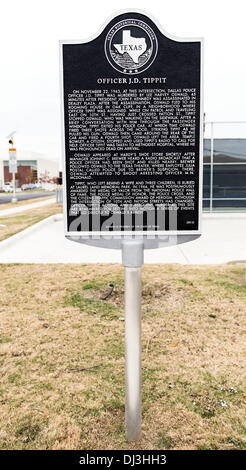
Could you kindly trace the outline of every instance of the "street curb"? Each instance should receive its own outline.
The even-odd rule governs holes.
[[[14,207],[9,209],[4,209],[2,210],[0,206],[0,215],[1,219],[3,217],[14,216],[20,214],[22,214],[22,212],[26,212],[26,211],[41,207],[43,207],[50,204],[56,203],[56,199],[55,198],[44,201],[42,201],[32,202],[32,203]],[[18,209],[19,210],[14,210],[14,209]]]
[[[16,242],[35,232],[44,226],[50,223],[58,221],[63,219],[63,214],[59,213],[58,213],[44,219],[37,223],[31,226],[12,236],[0,242],[0,252],[6,248],[7,248],[12,245]]]

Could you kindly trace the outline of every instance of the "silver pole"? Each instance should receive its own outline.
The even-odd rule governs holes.
[[[125,269],[125,374],[126,386],[125,409],[126,435],[127,441],[135,441],[140,437],[141,433],[141,267],[143,263],[143,241],[139,240],[122,242],[122,261]]]
[[[13,196],[11,201],[13,202],[11,203],[15,203],[17,202],[16,193],[16,184],[15,177],[15,173],[11,174],[13,175]]]
[[[13,183],[13,195],[11,201],[12,203],[16,203],[17,202],[16,193],[16,186],[15,173],[12,173]],[[14,142],[12,137],[11,141],[12,139],[12,148],[14,148]]]
[[[211,147],[210,166],[210,212],[214,211],[213,210],[213,171],[214,165],[213,167],[214,159],[214,143],[213,122],[211,122]]]
[[[125,347],[126,363],[125,367],[126,379],[126,406],[125,410],[126,428],[126,437],[128,441],[133,441],[137,440],[141,433],[141,267],[133,268],[125,267]]]

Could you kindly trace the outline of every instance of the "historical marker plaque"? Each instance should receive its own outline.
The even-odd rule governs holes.
[[[201,103],[202,83],[202,39],[179,39],[163,33],[153,20],[141,13],[132,11],[121,14],[112,18],[99,34],[93,38],[82,42],[61,41],[61,60],[62,102],[64,127],[66,235],[105,234],[112,230],[117,234],[127,233],[160,234],[169,232],[168,217],[161,223],[160,213],[174,207],[177,214],[177,234],[200,234],[201,195],[202,113]],[[138,209],[143,211],[142,219],[137,217]],[[148,210],[152,217],[147,217]],[[130,211],[134,205],[135,211]]]

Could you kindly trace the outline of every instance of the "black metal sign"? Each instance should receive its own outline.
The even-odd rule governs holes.
[[[201,188],[202,116],[201,98],[202,56],[202,39],[179,39],[163,33],[153,20],[141,13],[133,11],[121,14],[111,19],[99,34],[93,38],[81,42],[61,41],[61,65],[62,101],[64,132],[64,153],[66,233],[71,235],[104,234],[113,231],[117,234],[128,233],[160,234],[167,233],[200,234]],[[176,226],[170,228],[170,211],[176,214]]]

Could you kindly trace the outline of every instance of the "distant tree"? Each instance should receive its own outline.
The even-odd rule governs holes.
[[[38,182],[41,183],[52,183],[53,181],[53,177],[50,176],[50,172],[46,170],[45,171],[45,172],[40,174],[39,179],[38,177]]]

